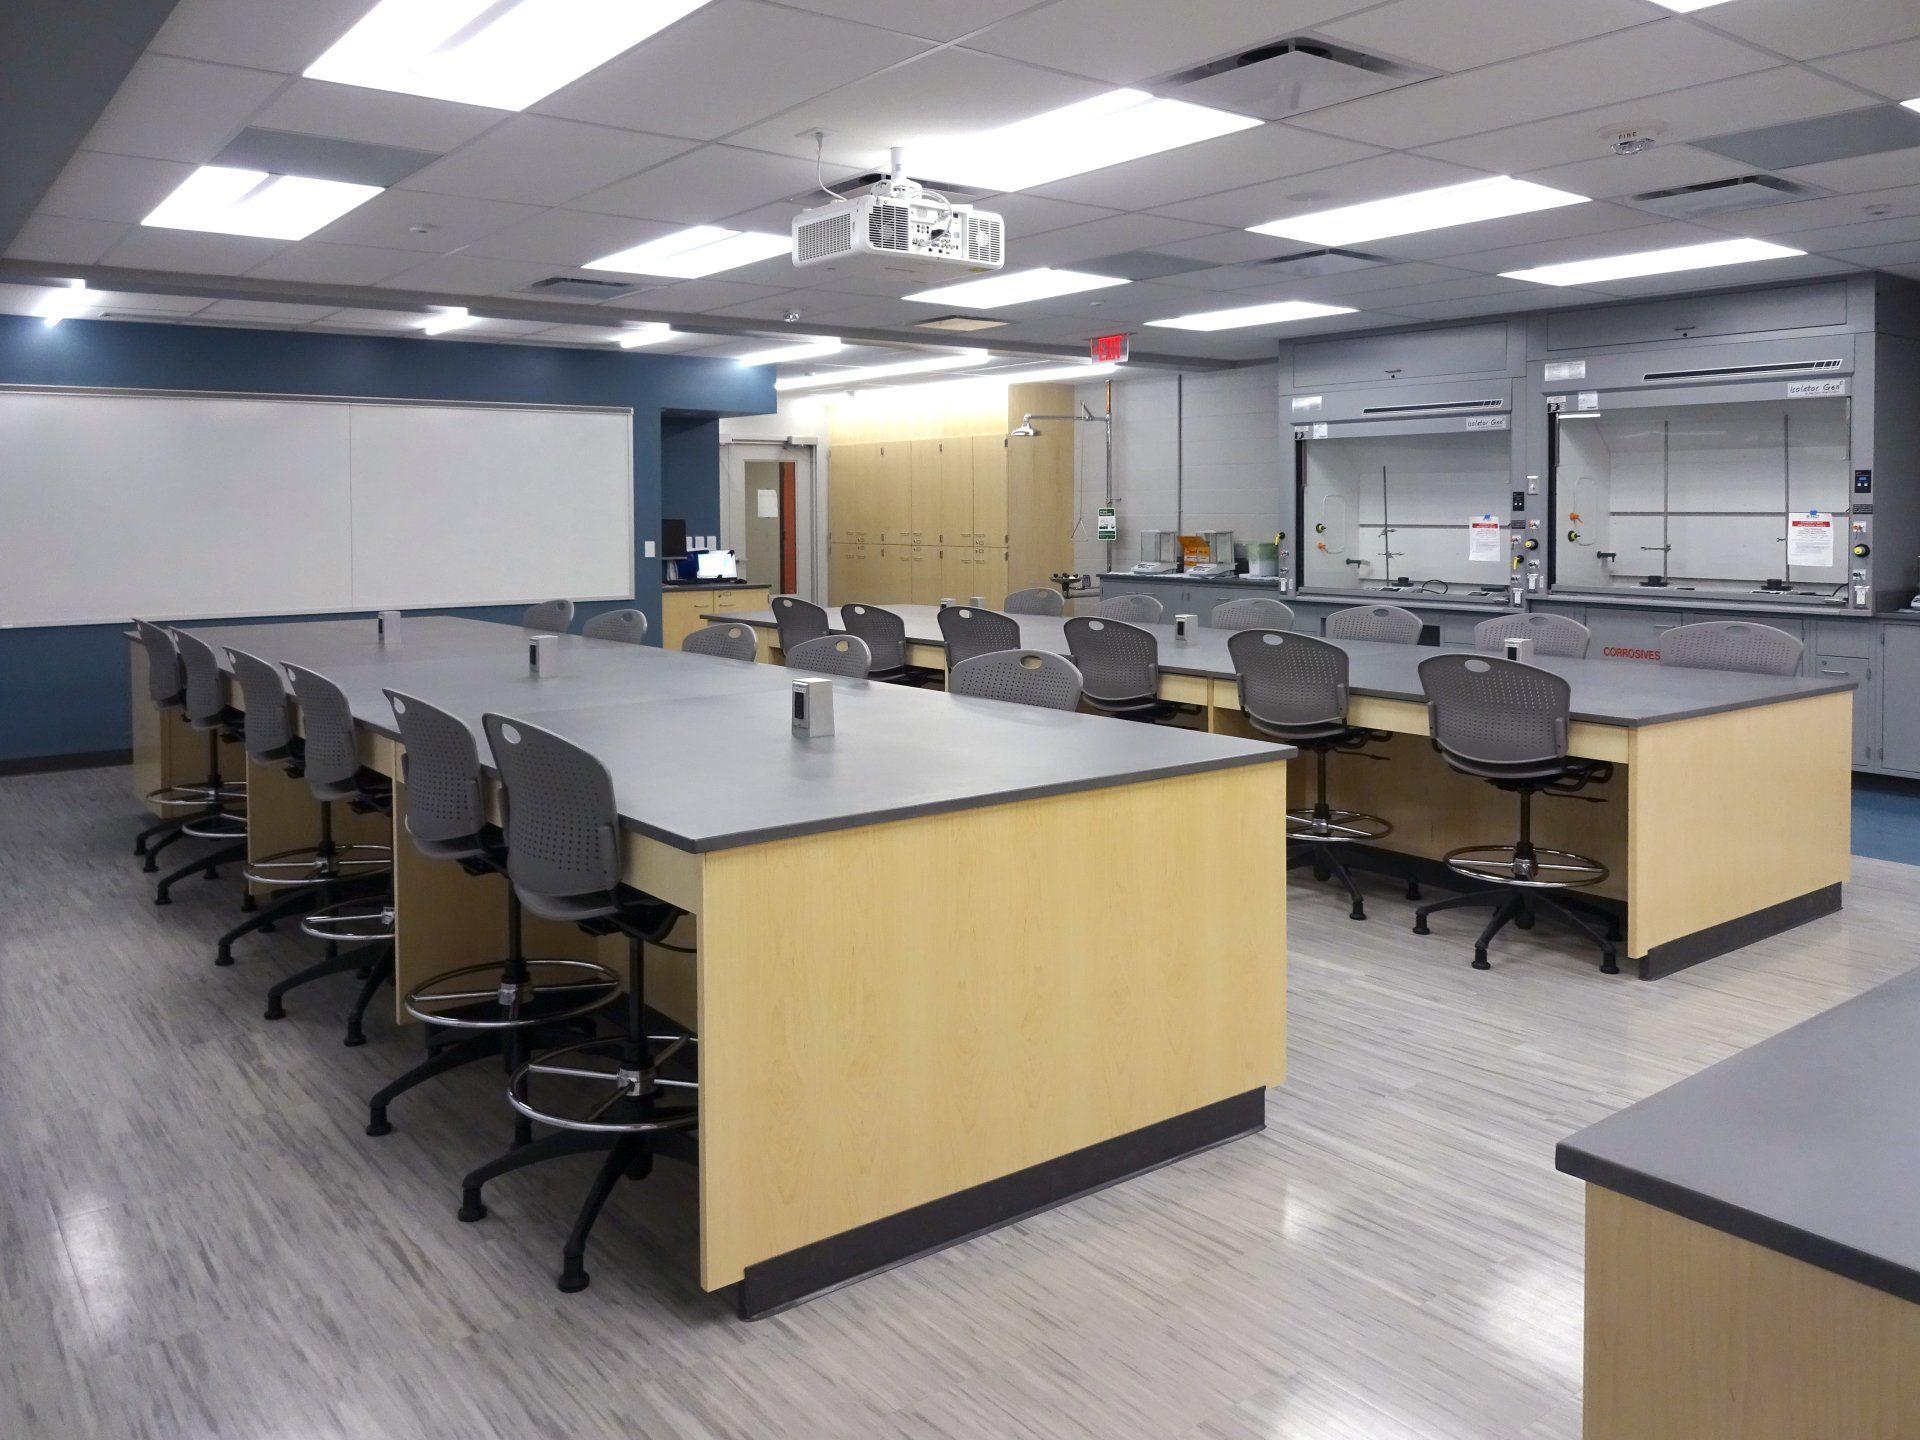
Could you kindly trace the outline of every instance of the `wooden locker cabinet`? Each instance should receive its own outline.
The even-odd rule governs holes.
[[[970,543],[974,520],[973,455],[976,437],[957,437],[935,442],[939,467],[938,507],[932,522],[935,537],[943,546],[954,546]]]
[[[944,547],[930,544],[915,544],[910,549],[910,592],[907,600],[916,604],[935,604],[946,592],[941,588],[944,580],[942,555]]]
[[[870,481],[872,452],[878,447],[866,444],[849,444],[832,448],[830,456],[829,542],[852,543],[861,540],[865,524],[866,499]]]
[[[911,543],[912,444],[908,442],[888,442],[875,447],[869,494],[869,538],[886,546]]]
[[[974,544],[1004,548],[1008,545],[1009,505],[1008,441],[1003,437],[975,437],[972,453],[973,524],[967,538]]]

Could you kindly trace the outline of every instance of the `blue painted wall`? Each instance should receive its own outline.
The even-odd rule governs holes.
[[[36,319],[0,316],[0,384],[215,391],[627,407],[634,412],[635,541],[657,540],[665,486],[696,531],[718,530],[717,416],[768,413],[776,408],[771,372],[722,360],[417,339],[310,334],[75,320],[50,329]],[[126,651],[119,625],[0,630],[0,763],[124,749],[131,743]],[[636,555],[635,603],[659,625],[660,565]],[[454,611],[480,618],[511,619],[518,608],[493,607]]]

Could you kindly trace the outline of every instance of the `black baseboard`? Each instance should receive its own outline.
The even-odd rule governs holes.
[[[1641,979],[1658,979],[1842,909],[1842,885],[1835,884],[1656,946],[1638,961]]]
[[[130,763],[132,756],[130,749],[121,749],[23,758],[0,761],[0,777],[124,765]]]
[[[790,1251],[746,1267],[736,1298],[741,1319],[763,1318],[819,1295],[1205,1149],[1264,1128],[1265,1090],[1254,1089]]]

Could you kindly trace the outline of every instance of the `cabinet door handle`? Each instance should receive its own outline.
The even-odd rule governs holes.
[[[1845,669],[1834,669],[1822,663],[1820,674],[1838,677],[1844,677],[1850,675],[1851,672]]]

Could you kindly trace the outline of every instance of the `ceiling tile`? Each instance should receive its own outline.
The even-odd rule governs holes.
[[[506,120],[509,112],[318,80],[297,79],[252,119],[259,127],[439,153],[450,151]]]
[[[281,75],[150,54],[139,59],[83,143],[85,148],[127,155],[207,163],[285,82]]]
[[[373,308],[344,308],[315,323],[314,328],[366,330],[419,333],[419,328],[426,317],[419,312],[397,309],[392,310]]]
[[[539,213],[537,207],[469,197],[444,196],[396,189],[383,192],[318,232],[314,238],[329,242],[442,253],[453,251]],[[425,234],[413,233],[415,227],[425,227]]]
[[[1299,252],[1307,249],[1320,248],[1277,237],[1256,234],[1238,228],[1218,231],[1192,239],[1163,243],[1153,247],[1156,251],[1179,258],[1197,260],[1213,266],[1237,266]]]
[[[466,254],[435,256],[379,282],[383,288],[466,295],[491,295],[523,288],[552,274],[552,267],[519,261],[494,259]]]
[[[969,0],[964,4],[954,4],[949,0],[790,0],[795,9],[888,28],[905,34],[943,41],[954,40],[1009,15],[1030,8],[1035,0]]]
[[[143,227],[135,227],[104,256],[103,263],[111,266],[138,269],[236,275],[253,268],[286,247],[286,241]]]
[[[1435,158],[1510,174],[1609,156],[1611,132],[1629,125],[1659,127],[1655,153],[1668,144],[1738,132],[1751,128],[1857,109],[1875,103],[1852,87],[1798,66],[1783,66],[1752,74],[1554,117],[1439,144],[1411,147]]]
[[[980,209],[999,214],[1005,219],[1010,242],[1021,237],[1041,234],[1073,225],[1111,218],[1118,210],[1045,198],[1034,193],[999,194],[980,202]]]
[[[1198,222],[1240,227],[1264,223],[1289,214],[1301,214],[1481,178],[1484,173],[1409,154],[1385,154],[1334,167],[1161,207],[1161,213]]]
[[[1546,53],[1424,82],[1295,117],[1296,125],[1371,143],[1400,146],[1413,137],[1429,146],[1441,141],[1774,67],[1777,59],[1674,17],[1580,42]]]
[[[75,154],[40,203],[40,213],[64,217],[137,223],[146,216],[196,168],[185,163],[115,155],[84,150]]]
[[[100,308],[104,311],[118,310],[181,316],[193,314],[205,308],[210,302],[208,298],[197,296],[167,295],[120,291],[106,291],[101,295]]]
[[[542,205],[561,205],[580,195],[628,177],[692,148],[691,142],[534,115],[515,115],[466,146],[418,171],[404,182],[406,189]]]
[[[159,53],[294,74],[304,70],[370,9],[369,0],[304,0],[294,5],[261,4],[258,0],[181,0],[149,47]]]
[[[884,30],[748,0],[716,0],[655,37],[536,104],[538,112],[607,125],[711,140],[925,51],[926,43]]]
[[[256,278],[333,285],[373,285],[407,267],[419,264],[418,252],[306,240],[287,247],[277,255],[247,273]]]
[[[1552,264],[1710,242],[1725,238],[1722,233],[1703,227],[1646,217],[1649,223],[1622,227],[1597,236],[1575,236],[1507,246],[1492,246],[1463,251],[1445,258],[1446,263],[1462,270],[1488,274],[1497,274]]]
[[[1037,187],[1037,194],[1082,203],[1129,209],[1160,209],[1179,201],[1347,163],[1381,153],[1374,147],[1277,124],[1269,124]]]
[[[1875,92],[1889,99],[1904,100],[1920,97],[1920,38],[1901,43],[1877,46],[1820,60],[1815,68]]]
[[[120,222],[35,215],[25,222],[5,252],[8,258],[67,262],[82,265],[97,263],[105,253],[127,233],[128,226]]]
[[[1736,6],[1716,6],[1713,13],[1697,17],[1703,24],[1802,60],[1920,37],[1920,8],[1910,0],[1846,0],[1842,3],[1809,3],[1805,0],[1741,0]]]
[[[1579,4],[1543,4],[1538,0],[1397,0],[1318,27],[1317,33],[1366,51],[1447,71],[1468,70],[1643,23],[1658,13],[1639,0],[1584,0]]]
[[[1608,155],[1544,169],[1520,169],[1515,172],[1525,179],[1599,199],[1604,199],[1732,178],[1747,172],[1738,163],[1683,144],[1661,143],[1652,150],[1630,156]]]
[[[806,188],[814,179],[814,166],[789,157],[724,146],[707,146],[670,160],[642,174],[576,198],[574,209],[685,224],[708,223]]]
[[[1858,216],[1857,222],[1814,229],[1794,231],[1786,242],[1795,248],[1821,253],[1830,253],[1882,245],[1903,244],[1920,241],[1920,205],[1906,213],[1877,217]]]
[[[1795,234],[1861,223],[1875,219],[1920,214],[1920,184],[1881,191],[1850,194],[1761,209],[1739,215],[1723,217],[1722,226],[1738,225],[1745,234],[1781,238],[1783,244],[1798,245]]]
[[[463,248],[463,253],[505,259],[535,262],[565,268],[576,268],[649,238],[633,219],[561,209],[553,209],[499,231]]]
[[[1616,297],[1596,291],[1584,291],[1565,288],[1553,293],[1548,287],[1529,286],[1527,292],[1452,299],[1420,303],[1402,303],[1394,307],[1392,313],[1417,320],[1448,320],[1500,315],[1508,312],[1576,307],[1585,304],[1602,303]]]
[[[1110,218],[1050,232],[1021,243],[1017,253],[1010,243],[1007,256],[1011,267],[1070,265],[1074,262],[1141,249],[1152,249],[1173,242],[1197,238],[1210,232],[1206,225],[1159,215],[1119,214]]]
[[[1353,248],[1408,259],[1441,259],[1474,250],[1514,247],[1589,236],[1645,225],[1662,218],[1645,214],[1630,207],[1600,202],[1591,203],[1368,242]]]
[[[1788,178],[1844,194],[1855,194],[1920,185],[1920,146],[1903,150],[1791,168],[1780,173]]]
[[[1359,7],[1358,0],[1285,0],[1281,3],[1248,4],[1245,0],[1183,0],[1176,4],[1134,5],[1120,18],[1110,0],[1059,0],[971,34],[964,43],[969,47],[1120,85],[1131,85],[1283,38]]]
[[[1717,289],[1748,288],[1857,272],[1858,267],[1830,258],[1810,255],[1802,257],[1791,257],[1693,272],[1627,279],[1588,287],[1616,298],[1698,293]]]
[[[678,282],[648,289],[629,297],[608,302],[603,308],[610,309],[643,309],[692,314],[740,303],[778,293],[777,287],[759,286],[718,279],[705,279]]]
[[[1906,242],[1883,244],[1856,250],[1840,250],[1832,258],[1872,269],[1883,269],[1920,263],[1920,238]]]
[[[732,143],[807,159],[810,185],[815,146],[810,131],[817,127],[828,131],[825,148],[829,172],[878,168],[892,146],[905,146],[910,174],[914,144],[931,139],[976,133],[1099,94],[1108,88],[1103,84],[964,49],[948,49],[933,52],[795,106],[731,136]]]

